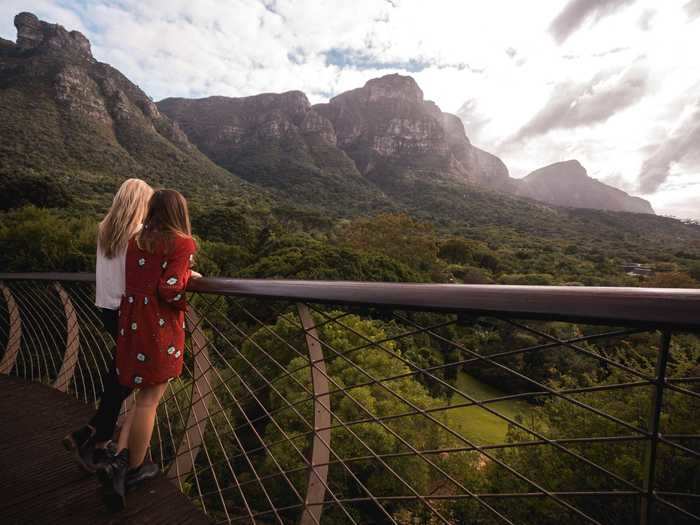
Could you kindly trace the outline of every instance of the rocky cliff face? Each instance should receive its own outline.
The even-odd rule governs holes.
[[[321,204],[338,207],[376,206],[380,208],[387,204],[385,195],[358,172],[352,160],[338,147],[336,133],[330,121],[311,107],[306,96],[298,90],[280,94],[269,93],[238,98],[216,96],[200,99],[168,98],[158,103],[158,109],[178,123],[199,149],[218,164],[252,182],[276,189],[295,198],[301,204]]]
[[[175,183],[182,189],[199,184],[206,178],[208,185],[241,185],[241,181],[214,164],[193,146],[176,123],[161,113],[148,96],[113,67],[93,59],[88,39],[77,31],[68,31],[61,26],[41,21],[31,13],[20,13],[14,20],[17,31],[17,42],[0,41],[0,134],[2,141],[0,148],[0,175],[19,176],[37,174],[74,181],[76,177],[89,181],[104,180],[109,185],[115,185],[121,177],[140,176],[156,184]],[[27,152],[20,158],[12,153],[17,151]]]
[[[328,103],[316,105],[312,108],[332,122],[337,138],[337,143],[355,162],[360,171],[371,178],[387,182],[386,177],[398,177],[397,173],[407,169],[413,172],[428,172],[463,182],[477,182],[490,186],[499,186],[508,176],[505,164],[472,146],[465,134],[463,125],[458,117],[442,112],[434,102],[424,100],[423,93],[413,78],[396,74],[369,80],[364,87],[345,92],[333,98]]]
[[[588,208],[639,213],[655,214],[648,201],[637,197],[631,196],[625,192],[600,182],[588,176],[584,167],[577,160],[570,160],[549,165],[532,172],[524,178],[517,182],[515,193],[520,196],[524,196],[556,205],[577,208]]]
[[[235,159],[245,152],[246,148],[262,143],[275,144],[286,142],[305,147],[307,141],[334,146],[336,139],[331,123],[311,109],[307,97],[299,90],[281,94],[268,93],[249,97],[236,98],[217,96],[200,99],[168,98],[158,103],[158,108],[180,124],[189,138],[195,142],[203,152],[218,163],[224,165],[235,165]]]

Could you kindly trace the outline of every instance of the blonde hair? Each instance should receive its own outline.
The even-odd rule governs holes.
[[[148,203],[153,193],[153,189],[143,180],[132,178],[127,180],[122,184],[114,197],[113,202],[107,214],[100,223],[98,229],[98,246],[107,258],[112,258],[124,250],[129,240],[138,230],[143,221],[148,209]]]

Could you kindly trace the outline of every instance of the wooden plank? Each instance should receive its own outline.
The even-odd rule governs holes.
[[[0,282],[0,289],[7,305],[9,317],[9,334],[6,347],[0,362],[0,374],[9,374],[14,366],[20,348],[22,336],[22,327],[19,309],[15,301],[10,289]]]
[[[186,315],[188,329],[191,334],[191,344],[194,357],[193,383],[191,397],[190,410],[185,428],[187,429],[181,440],[176,454],[176,458],[167,473],[167,478],[181,485],[193,469],[202,444],[209,420],[208,404],[210,400],[211,382],[210,376],[212,368],[208,353],[208,341],[201,325],[200,317],[194,308],[190,304]]]
[[[305,503],[305,507],[300,520],[300,525],[311,525],[320,523],[326,490],[329,465],[331,434],[331,410],[328,377],[323,352],[314,320],[307,306],[298,302],[297,307],[300,320],[304,329],[311,372],[311,376],[314,399],[314,429],[313,442]]]
[[[92,414],[89,407],[48,386],[0,375],[0,419],[3,423],[3,430],[0,434],[0,513],[3,525],[32,523],[73,524],[199,524],[211,523],[210,519],[199,510],[163,476],[145,484],[138,490],[128,495],[127,510],[117,514],[110,514],[104,507],[99,496],[100,487],[95,477],[79,470],[61,444],[61,439],[67,432],[84,424]]]
[[[53,385],[58,390],[65,393],[68,389],[71,380],[72,380],[80,349],[80,332],[78,320],[74,306],[70,297],[60,283],[56,282],[54,286],[60,298],[64,308],[66,323],[66,341],[63,361],[59,372]]]

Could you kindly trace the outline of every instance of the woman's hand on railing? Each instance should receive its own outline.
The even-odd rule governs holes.
[[[198,279],[203,277],[203,275],[197,271],[191,270],[191,273],[190,278],[193,279]]]

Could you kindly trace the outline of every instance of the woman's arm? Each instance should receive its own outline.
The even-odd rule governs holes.
[[[185,310],[187,306],[185,298],[185,291],[189,279],[191,275],[190,264],[191,258],[196,250],[196,246],[193,240],[189,239],[178,239],[174,241],[175,246],[164,262],[158,286],[158,294],[161,299],[172,306],[181,310]]]

